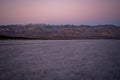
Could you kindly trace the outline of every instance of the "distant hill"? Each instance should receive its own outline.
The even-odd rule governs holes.
[[[70,25],[54,25],[38,24],[29,24],[27,25],[1,25],[0,28],[0,39],[41,39],[46,40],[53,39],[57,40],[58,38],[58,40],[63,39],[120,39],[120,26],[110,25],[100,25],[96,26],[82,25],[78,26]]]

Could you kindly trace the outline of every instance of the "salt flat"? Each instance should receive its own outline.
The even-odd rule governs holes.
[[[1,40],[0,43],[0,80],[120,80],[120,40]]]

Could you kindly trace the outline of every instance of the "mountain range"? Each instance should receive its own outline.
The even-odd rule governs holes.
[[[120,39],[120,26],[112,25],[98,25],[94,26],[84,25],[77,26],[73,25],[55,25],[39,24],[28,24],[26,25],[0,25],[0,39],[35,39],[50,40],[48,39],[54,40],[58,40],[67,39],[65,40],[74,39]]]

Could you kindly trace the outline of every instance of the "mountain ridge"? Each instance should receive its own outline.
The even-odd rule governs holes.
[[[110,25],[99,25],[95,26],[83,25],[78,26],[72,25],[54,25],[38,24],[29,24],[25,25],[1,25],[0,28],[0,35],[4,36],[13,37],[19,37],[20,40],[20,36],[22,40],[22,38],[31,39],[46,39],[44,40],[49,39],[47,40],[51,39],[55,39],[57,40],[65,39],[69,39],[67,40],[72,39],[120,39],[120,26]]]

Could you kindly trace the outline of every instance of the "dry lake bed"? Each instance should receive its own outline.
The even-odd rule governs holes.
[[[120,40],[1,40],[0,43],[0,80],[120,80]]]

